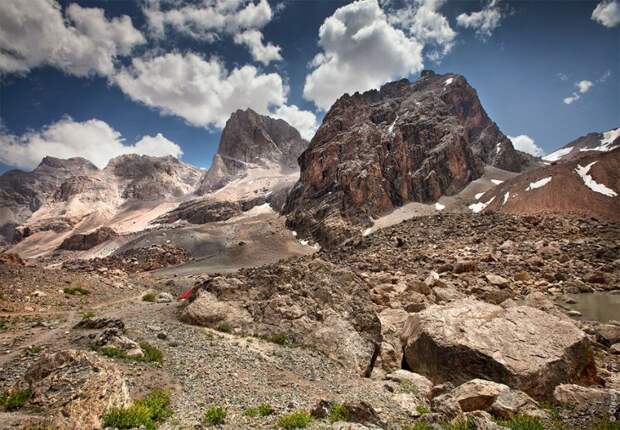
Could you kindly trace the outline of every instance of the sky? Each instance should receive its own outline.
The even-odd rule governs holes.
[[[367,90],[401,78],[417,79],[423,69],[462,74],[477,91],[486,111],[517,148],[541,156],[584,134],[620,127],[620,0],[586,1],[537,1],[359,0],[354,2],[331,0],[1,0],[0,5],[0,172],[13,168],[31,170],[47,155],[65,158],[82,155],[102,169],[112,157],[131,152],[157,156],[172,155],[194,165],[208,169],[218,144],[221,131],[232,111],[249,108],[288,121],[310,140],[332,103],[343,94]]]

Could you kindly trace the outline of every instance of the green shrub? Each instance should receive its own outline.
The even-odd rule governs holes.
[[[604,421],[599,421],[595,422],[592,426],[592,430],[620,430],[620,421],[616,421],[602,420]]]
[[[253,417],[262,416],[262,417],[271,415],[274,413],[274,409],[268,404],[260,404],[260,405],[253,407],[248,408],[244,411],[244,415],[249,417]]]
[[[78,295],[82,296],[89,295],[90,293],[91,292],[81,287],[67,287],[69,288],[64,288],[64,293],[68,295]]]
[[[407,426],[402,429],[404,430],[433,430],[433,428],[429,423],[422,421],[417,421],[411,426]]]
[[[286,415],[281,416],[278,421],[278,426],[286,430],[305,428],[311,423],[313,419],[309,413],[305,411],[296,411]]]
[[[329,413],[329,419],[331,423],[342,421],[349,421],[349,414],[347,408],[343,405],[338,403],[334,403],[330,406]]]
[[[475,426],[473,422],[466,418],[460,418],[453,421],[442,424],[442,427],[446,430],[475,430]]]
[[[227,415],[227,411],[224,407],[218,406],[213,406],[208,409],[204,413],[202,421],[204,425],[209,426],[224,424]]]
[[[401,380],[400,383],[400,388],[402,392],[417,395],[419,394],[419,390],[417,386],[412,382],[408,380]]]
[[[283,333],[275,333],[268,336],[265,336],[264,339],[270,342],[280,345],[294,345],[294,342],[290,340],[287,334],[282,332]]]
[[[33,345],[33,346],[28,347],[25,352],[26,355],[31,356],[39,354],[39,353],[44,349],[40,346]]]
[[[169,406],[170,402],[169,394],[165,391],[157,389],[153,391],[143,398],[135,401],[130,407],[110,408],[103,417],[103,426],[121,429],[130,429],[143,426],[148,430],[153,430],[157,428],[159,424],[172,415],[172,411]]]
[[[162,363],[163,359],[163,352],[156,347],[147,342],[142,342],[139,344],[144,353],[142,360],[146,362],[151,362]]]
[[[156,300],[156,296],[153,292],[145,294],[142,298],[142,301],[149,302],[155,302]]]
[[[427,406],[421,405],[417,405],[416,407],[416,411],[422,415],[430,413],[431,411]]]
[[[106,346],[99,348],[98,351],[105,356],[108,357],[112,358],[129,359],[129,358],[125,350],[112,346]]]
[[[30,397],[32,393],[30,389],[18,389],[7,393],[3,393],[0,397],[0,403],[5,410],[10,411],[14,411],[19,409],[23,407]]]
[[[216,328],[218,331],[226,333],[231,333],[232,331],[232,327],[230,324],[222,322]]]
[[[497,423],[502,426],[508,428],[512,430],[544,430],[545,428],[542,422],[538,418],[530,417],[523,415],[517,415],[507,420],[498,420]]]
[[[96,313],[93,311],[86,311],[81,313],[81,317],[84,319],[87,319],[92,318],[96,316]]]

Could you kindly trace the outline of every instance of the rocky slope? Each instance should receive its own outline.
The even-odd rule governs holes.
[[[277,169],[285,172],[296,172],[298,168],[297,163],[297,158],[308,145],[307,141],[301,138],[299,132],[285,121],[258,114],[251,109],[235,111],[226,123],[222,133],[217,153],[214,157],[210,168],[203,178],[197,193],[203,194],[217,190],[236,178],[243,176],[250,167],[256,166]]]
[[[542,157],[542,160],[549,162],[568,161],[577,158],[585,153],[602,152],[609,152],[620,147],[620,128],[616,128],[602,133],[598,132],[589,133],[574,140],[548,155]]]
[[[609,152],[596,150],[581,150],[566,155],[553,164],[527,172],[501,184],[483,194],[479,199],[485,211],[493,211],[522,214],[554,213],[559,214],[577,214],[611,220],[620,221],[620,147]]]
[[[377,90],[343,96],[332,106],[308,148],[300,157],[300,179],[291,192],[285,207],[289,226],[308,236],[313,236],[324,244],[338,243],[352,234],[350,225],[368,225],[371,217],[375,218],[409,201],[432,202],[444,195],[454,194],[482,175],[485,164],[516,172],[524,171],[532,161],[531,157],[515,150],[510,141],[488,117],[481,104],[476,92],[461,75],[438,75],[426,70],[418,81],[412,82],[405,80],[389,83]]]

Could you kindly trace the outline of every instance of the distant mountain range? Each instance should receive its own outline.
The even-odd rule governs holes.
[[[287,226],[301,236],[329,245],[341,243],[372,227],[378,219],[413,202],[425,215],[447,211],[497,211],[515,213],[568,212],[619,220],[620,204],[616,194],[620,191],[620,129],[585,135],[540,159],[518,151],[484,111],[476,92],[462,76],[454,74],[439,75],[425,70],[417,81],[400,80],[362,94],[344,95],[333,104],[310,144],[286,121],[261,115],[249,109],[236,111],[226,123],[217,152],[207,172],[172,157],[125,155],[115,158],[102,170],[83,158],[63,160],[47,156],[33,172],[10,171],[0,176],[0,238],[8,245],[30,238],[39,245],[44,241],[43,254],[53,251],[62,244],[94,241],[181,221],[196,224],[226,220],[259,205],[269,204],[274,211],[285,214]],[[103,226],[110,230],[87,236]]]

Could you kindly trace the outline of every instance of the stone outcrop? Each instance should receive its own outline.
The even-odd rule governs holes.
[[[453,302],[444,306],[435,305],[409,317],[402,335],[406,363],[411,370],[427,376],[435,383],[450,382],[458,384],[477,378],[498,382],[523,391],[537,400],[552,399],[554,387],[564,383],[575,383],[590,384],[596,382],[596,371],[591,348],[587,335],[569,321],[563,320],[528,306],[502,307],[469,299]]]
[[[461,75],[440,75],[426,71],[416,83],[403,80],[386,84],[380,89],[350,96],[346,94],[336,101],[329,111],[306,151],[300,157],[300,179],[291,192],[285,208],[288,218],[288,225],[304,235],[312,236],[324,244],[334,244],[351,235],[347,230],[348,224],[365,225],[370,220],[410,201],[433,202],[443,195],[455,194],[471,181],[481,176],[485,164],[517,172],[522,171],[532,158],[515,150],[510,141],[487,116],[474,90]]]
[[[73,350],[64,350],[53,354],[45,354],[26,372],[24,379],[32,393],[29,402],[32,406],[43,409],[50,418],[44,423],[58,429],[101,428],[100,418],[109,407],[125,405],[129,401],[128,391],[121,370],[109,361],[98,357],[96,353]]]
[[[58,249],[65,250],[72,250],[74,251],[87,250],[118,236],[114,230],[108,227],[101,227],[96,230],[87,234],[75,234],[64,240],[61,244]]]
[[[283,341],[308,345],[343,363],[346,367],[366,375],[370,375],[381,344],[381,324],[375,312],[364,281],[351,271],[342,269],[326,261],[307,258],[293,259],[254,269],[243,269],[237,274],[209,279],[197,288],[191,302],[182,310],[180,317],[184,322],[217,328],[220,324],[226,324],[238,332],[270,338],[276,337]]]
[[[276,119],[259,114],[250,109],[235,111],[227,121],[222,133],[218,149],[213,159],[211,167],[205,174],[197,191],[198,194],[203,194],[219,189],[235,178],[243,175],[249,166],[273,167],[286,171],[296,171],[298,167],[296,160],[309,143],[302,138],[297,130],[282,119]]]

